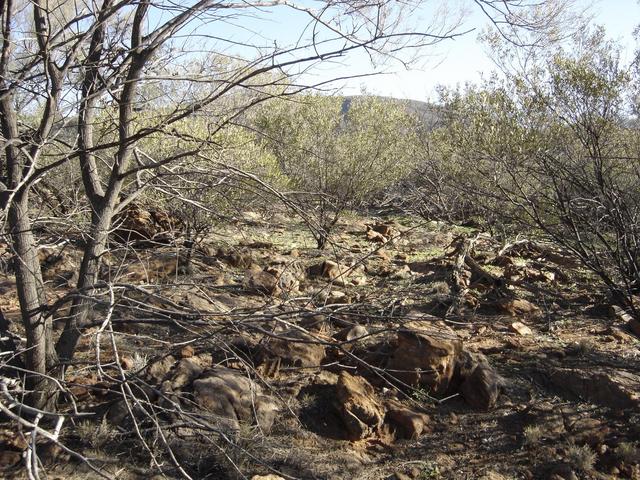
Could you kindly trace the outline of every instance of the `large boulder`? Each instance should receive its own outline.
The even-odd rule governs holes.
[[[277,295],[281,292],[278,282],[278,278],[271,273],[263,270],[258,271],[248,270],[245,274],[243,285],[246,291],[253,293],[269,295]]]
[[[351,439],[360,439],[374,436],[379,433],[385,418],[385,410],[378,398],[372,386],[362,377],[353,376],[344,371],[340,373],[336,387],[336,397],[338,410]]]
[[[637,409],[640,405],[640,376],[625,371],[602,368],[591,370],[585,370],[573,368],[554,368],[549,375],[549,379],[558,389],[582,398],[594,404],[616,409]]]
[[[454,374],[457,360],[462,348],[462,342],[450,329],[420,320],[408,322],[397,331],[397,345],[387,365],[389,374],[404,384],[413,387],[426,388],[431,394],[444,394],[448,389]]]
[[[309,368],[320,366],[326,355],[326,349],[323,343],[323,338],[319,334],[314,336],[297,330],[290,330],[292,331],[279,332],[277,337],[268,337],[261,343],[259,357],[260,363],[271,362],[277,360],[279,366],[289,366]]]
[[[258,425],[265,433],[271,429],[278,411],[277,402],[271,397],[263,394],[262,388],[239,371],[222,367],[216,367],[206,371],[197,379],[193,383],[193,392],[196,403],[213,416],[213,421],[223,427],[235,431],[239,430],[241,423]]]

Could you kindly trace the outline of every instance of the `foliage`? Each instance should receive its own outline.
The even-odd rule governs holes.
[[[633,308],[631,298],[640,280],[640,196],[640,172],[638,165],[637,124],[629,117],[634,81],[629,69],[620,64],[617,46],[605,38],[601,29],[579,35],[567,49],[559,48],[531,62],[525,71],[512,72],[503,80],[493,79],[480,86],[468,86],[464,91],[442,91],[443,126],[427,134],[431,149],[423,156],[429,171],[436,171],[445,182],[461,217],[479,215],[487,226],[504,234],[526,231],[546,235],[578,256],[586,266],[597,274],[613,293]],[[426,194],[423,201],[433,203]]]
[[[292,102],[279,101],[269,104],[255,122],[264,142],[276,155],[280,168],[293,190],[289,196],[313,213],[317,226],[312,230],[320,248],[324,246],[331,229],[345,210],[362,206],[375,195],[402,179],[407,173],[413,158],[416,144],[415,121],[402,103],[369,96],[350,98],[318,96],[307,96]]]

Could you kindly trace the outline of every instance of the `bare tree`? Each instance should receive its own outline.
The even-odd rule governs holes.
[[[82,2],[4,0],[0,3],[2,12],[2,41],[0,61],[0,107],[3,142],[2,168],[7,189],[2,195],[6,227],[14,253],[17,288],[27,340],[26,363],[32,406],[50,407],[55,384],[45,376],[59,361],[70,361],[87,319],[114,218],[161,169],[181,161],[212,145],[214,135],[255,105],[275,95],[289,94],[307,88],[290,75],[305,72],[318,62],[341,58],[356,50],[399,59],[404,49],[425,47],[459,33],[441,22],[421,29],[405,22],[420,2],[376,1],[321,2],[313,7],[278,0],[224,3],[201,0],[182,5],[161,1],[106,0],[95,5]],[[36,185],[52,171],[71,162],[78,162],[90,215],[83,256],[69,317],[61,337],[54,342],[33,228],[32,194]],[[235,53],[238,41],[232,26],[252,17],[277,14],[284,9],[309,18],[301,36],[288,47],[259,40]],[[188,118],[201,113],[211,117],[207,135],[195,140],[177,126]],[[155,135],[172,139],[179,147],[158,158],[145,154],[142,141]],[[183,67],[196,57],[209,58],[214,53],[227,60],[195,71]],[[526,6],[519,2],[503,1],[504,8]],[[219,30],[231,29],[230,35],[220,34]],[[173,102],[162,97],[173,93]],[[235,60],[246,51],[245,60]],[[152,116],[143,114],[154,107]]]

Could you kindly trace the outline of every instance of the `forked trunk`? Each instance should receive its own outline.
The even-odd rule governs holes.
[[[61,360],[70,361],[73,357],[76,346],[84,328],[88,322],[89,315],[94,303],[91,299],[94,295],[93,287],[98,279],[101,260],[107,246],[108,236],[114,211],[114,201],[104,203],[99,213],[93,214],[91,234],[85,249],[79,273],[77,288],[80,294],[74,298],[64,330],[59,339],[56,348],[58,354]]]

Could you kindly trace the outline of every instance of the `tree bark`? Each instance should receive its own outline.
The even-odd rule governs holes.
[[[27,400],[30,405],[40,409],[52,409],[55,403],[55,383],[44,376],[57,361],[52,339],[52,320],[46,316],[44,288],[35,241],[31,228],[31,223],[28,213],[28,195],[24,193],[13,200],[9,208],[9,219],[10,231],[14,252],[14,265],[17,291],[27,340],[26,361],[27,368],[31,371],[26,378],[26,387],[29,392]]]
[[[98,279],[102,255],[106,252],[109,231],[115,210],[115,201],[118,195],[110,195],[102,204],[98,211],[93,214],[90,238],[85,248],[78,278],[77,289],[81,294],[74,298],[65,327],[56,345],[56,350],[61,360],[70,361],[73,357],[76,346],[84,328],[88,323],[89,316],[92,306],[91,298],[94,293],[91,289]]]

